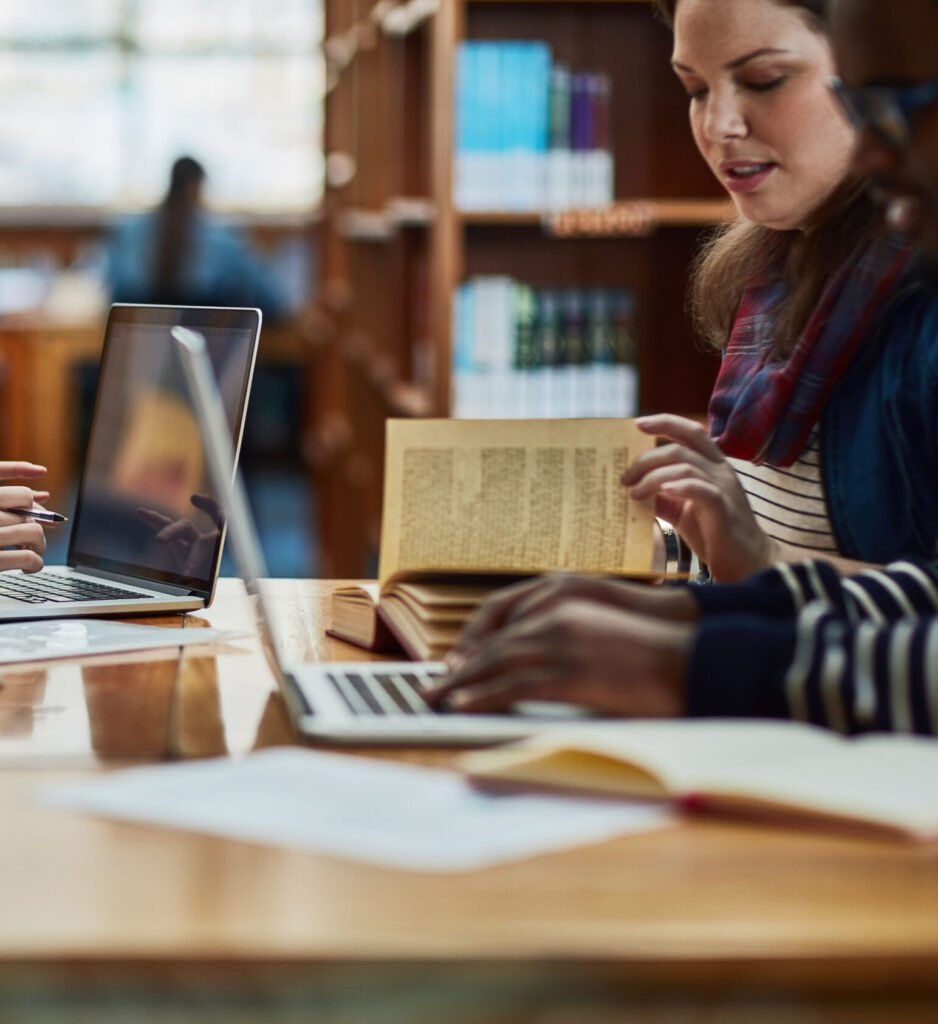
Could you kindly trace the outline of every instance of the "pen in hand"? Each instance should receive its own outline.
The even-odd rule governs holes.
[[[59,523],[68,521],[68,517],[56,512],[42,509],[18,508],[6,508],[0,510],[9,513],[27,518],[31,518],[38,522],[51,523]]]

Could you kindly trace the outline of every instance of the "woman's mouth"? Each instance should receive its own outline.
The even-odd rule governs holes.
[[[732,161],[720,165],[721,176],[726,188],[731,192],[738,194],[751,192],[760,185],[778,165],[773,162]]]

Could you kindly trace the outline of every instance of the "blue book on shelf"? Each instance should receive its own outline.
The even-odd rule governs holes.
[[[478,99],[476,114],[479,120],[479,158],[477,170],[478,178],[473,187],[474,209],[490,209],[499,207],[498,198],[502,184],[500,179],[503,145],[501,98],[503,94],[501,81],[502,69],[501,42],[480,42],[474,44],[477,50],[474,85]]]
[[[498,178],[500,185],[497,194],[493,194],[493,209],[521,210],[525,208],[524,184],[521,178],[521,170],[526,142],[525,135],[525,125],[526,115],[523,90],[526,72],[527,56],[525,43],[505,41],[499,44],[499,61],[500,108],[498,114],[498,127],[500,140]]]
[[[525,183],[526,209],[542,210],[545,206],[546,166],[550,140],[550,109],[552,56],[550,48],[546,43],[534,42],[526,44],[522,93],[523,119],[523,150],[528,155],[523,171]]]
[[[475,353],[475,283],[471,280],[460,285],[455,295],[453,353],[453,367],[458,372],[469,372],[475,369],[476,360]]]
[[[483,143],[482,124],[480,115],[478,61],[478,44],[465,42],[458,47],[454,96],[455,143],[453,192],[456,205],[463,208],[473,208],[473,190],[477,187],[478,177],[477,167]]]

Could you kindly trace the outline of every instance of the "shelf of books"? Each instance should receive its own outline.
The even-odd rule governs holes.
[[[318,481],[325,575],[360,575],[372,569],[380,523],[384,422],[388,416],[448,415],[478,418],[625,416],[656,409],[702,413],[716,369],[716,359],[695,349],[684,306],[687,272],[701,234],[728,216],[726,201],[695,151],[686,124],[686,98],[669,68],[670,34],[642,0],[326,0],[328,87],[326,114],[327,191],[320,287],[329,327],[317,352],[317,402],[308,443]]]

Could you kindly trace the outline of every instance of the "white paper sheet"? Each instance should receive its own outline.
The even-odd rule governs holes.
[[[242,632],[209,628],[168,628],[97,619],[63,619],[0,623],[0,665],[34,661],[46,661],[60,658],[218,642],[246,635]]]
[[[455,773],[380,760],[292,748],[281,748],[251,754],[240,760],[224,759],[133,769],[114,773],[94,782],[44,788],[38,792],[41,803],[137,822],[155,824],[264,844],[323,852],[358,861],[414,871],[446,872],[467,870],[667,826],[676,819],[670,810],[655,805],[543,795],[496,795],[479,792]]]

